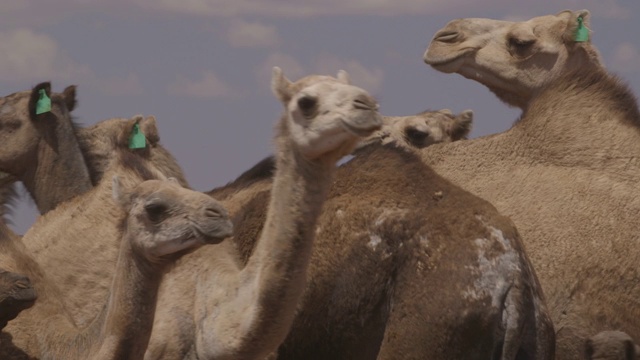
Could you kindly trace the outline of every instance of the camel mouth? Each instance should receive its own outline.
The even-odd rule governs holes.
[[[203,243],[211,245],[219,244],[219,243],[233,235],[233,229],[232,225],[228,224],[223,224],[225,225],[209,230],[204,230],[197,226],[194,227],[194,235],[202,241]]]
[[[471,47],[467,47],[450,52],[443,49],[437,44],[431,44],[424,53],[423,59],[426,64],[441,72],[448,73],[452,73],[457,72],[459,68],[463,65],[466,55],[477,50],[476,48]]]
[[[1,306],[4,308],[9,308],[13,309],[17,311],[21,311],[32,307],[35,303],[38,297],[35,289],[31,288],[22,289],[15,294],[9,297],[1,302]]]
[[[368,119],[359,124],[353,124],[341,119],[341,123],[344,128],[349,132],[356,136],[361,137],[366,137],[370,135],[374,132],[382,127],[382,120],[380,116],[376,114],[375,118],[372,122]]]

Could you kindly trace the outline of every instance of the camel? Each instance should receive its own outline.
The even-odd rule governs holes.
[[[183,187],[190,188],[189,183],[185,178],[182,170],[171,153],[161,145],[155,116],[148,116],[136,115],[131,118],[113,118],[100,121],[93,126],[76,128],[76,136],[81,150],[84,156],[93,183],[98,184],[102,178],[105,170],[113,158],[114,149],[126,149],[146,156],[160,172],[170,177],[176,178]],[[140,130],[146,139],[146,147],[138,149],[129,149],[129,140],[135,124],[138,124]]]
[[[2,269],[0,269],[0,331],[6,326],[9,321],[15,319],[22,311],[32,307],[37,298],[37,294],[30,282],[30,280],[27,276]]]
[[[640,348],[627,333],[619,331],[603,331],[592,337],[587,339],[585,347],[586,359],[589,360],[636,360],[640,354]]]
[[[168,322],[189,319],[181,317],[189,313],[199,325],[199,329],[187,329],[188,324],[179,323],[172,331],[183,329],[191,333],[188,350],[200,358],[263,358],[278,347],[287,334],[296,310],[296,305],[304,289],[308,261],[315,232],[315,222],[329,187],[336,162],[351,151],[360,139],[380,128],[382,121],[377,111],[377,102],[365,91],[350,84],[346,72],[339,72],[337,78],[325,76],[310,76],[293,83],[286,79],[279,68],[275,68],[271,88],[285,106],[285,114],[277,126],[276,149],[276,171],[274,175],[273,194],[266,215],[267,219],[252,255],[244,266],[240,266],[233,242],[223,242],[211,251],[204,249],[189,255],[167,275],[161,289],[154,328],[160,328]],[[94,190],[62,204],[52,213],[45,214],[24,236],[24,242],[37,260],[57,265],[66,256],[66,266],[83,269],[69,277],[56,272],[50,275],[62,283],[75,317],[79,323],[96,312],[94,299],[104,297],[104,284],[109,278],[109,263],[113,261],[112,249],[120,241],[112,235],[117,227],[112,218],[112,212],[97,195],[108,192],[103,180]],[[163,336],[151,339],[165,349],[159,356],[165,358],[185,357],[170,346],[182,339]],[[123,173],[123,169],[113,168],[104,173],[104,177]],[[91,293],[79,296],[79,288],[92,288]],[[69,253],[84,254],[69,261]],[[90,237],[89,233],[100,233],[100,240]],[[128,182],[136,183],[134,178],[128,178]],[[201,263],[194,268],[193,261]]]
[[[490,204],[453,185],[422,164],[419,158],[391,144],[373,144],[360,150],[352,160],[338,169],[333,186],[318,224],[318,232],[310,265],[309,282],[289,335],[277,353],[279,359],[515,359],[516,355],[539,359],[553,359],[553,326],[544,306],[544,300],[515,228],[507,218],[500,216]],[[253,244],[242,239],[251,239],[264,222],[264,209],[269,200],[270,161],[265,159],[230,184],[211,192],[230,208],[240,208],[231,213],[238,230],[234,238],[245,262],[252,252]]]
[[[473,118],[473,111],[466,110],[456,116],[448,109],[442,109],[437,111],[426,111],[410,116],[387,116],[383,117],[383,128],[364,140],[358,145],[357,149],[365,147],[374,142],[380,142],[384,144],[391,142],[395,142],[404,146],[416,148],[423,148],[437,143],[450,142],[466,139],[471,129]]]
[[[100,181],[105,168],[112,159],[114,146],[128,148],[128,138],[123,138],[115,144],[106,143],[116,138],[112,135],[121,133],[124,126],[132,126],[130,119],[117,118],[104,120],[86,128],[81,127],[72,120],[70,113],[77,105],[75,86],[69,86],[61,93],[51,93],[51,83],[45,82],[37,85],[30,91],[19,92],[0,98],[0,135],[7,140],[0,153],[0,171],[7,172],[0,181],[15,179],[22,181],[34,200],[40,213],[44,214],[53,209],[58,205],[90,189]],[[139,115],[132,118],[139,126],[146,139],[146,147],[141,149],[131,149],[130,151],[146,153],[153,149],[154,164],[163,171],[173,174],[184,187],[189,186],[180,169],[165,169],[164,164],[168,162],[175,166],[175,159],[160,145],[155,118],[151,116],[145,118]],[[51,110],[40,114],[35,114],[41,90],[51,101]]]
[[[638,267],[634,260],[640,256],[640,247],[637,246],[640,208],[637,185],[640,180],[640,114],[635,96],[620,79],[608,73],[600,61],[597,49],[584,37],[576,42],[578,30],[588,34],[589,11],[584,10],[537,17],[520,23],[487,19],[460,19],[452,21],[436,33],[424,56],[424,61],[438,71],[460,74],[485,85],[507,104],[522,108],[522,115],[510,129],[502,133],[462,142],[434,146],[418,151],[423,161],[444,177],[493,203],[500,212],[512,218],[522,235],[548,301],[556,331],[558,359],[582,358],[584,341],[598,332],[613,329],[624,331],[635,339],[640,338],[640,286],[637,281]]]
[[[41,214],[52,210],[56,205],[92,188],[91,179],[78,143],[75,137],[74,124],[71,120],[70,113],[76,106],[76,93],[74,85],[64,89],[63,93],[52,93],[50,83],[45,82],[37,85],[30,91],[19,92],[0,98],[0,136],[3,140],[3,146],[0,152],[0,170],[13,175],[22,182],[27,190],[32,196]],[[39,112],[41,105],[46,99],[48,107]]]
[[[35,305],[7,325],[0,337],[0,353],[3,359],[41,358],[64,359],[142,359],[151,333],[159,286],[165,272],[181,257],[204,245],[219,243],[231,234],[232,226],[225,209],[209,196],[181,187],[176,180],[150,178],[134,186],[129,182],[114,175],[112,183],[113,207],[119,220],[118,232],[121,237],[113,278],[108,296],[102,299],[102,308],[91,323],[83,328],[76,327],[64,303],[67,294],[59,289],[47,274],[54,269],[41,266],[29,253],[19,239],[0,228],[0,267],[29,275],[39,296]],[[132,156],[125,154],[120,160],[129,167],[129,172],[139,172],[138,176],[151,174]],[[66,203],[44,216],[53,217],[65,207]]]

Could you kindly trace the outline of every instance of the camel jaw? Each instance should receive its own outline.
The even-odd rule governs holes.
[[[209,245],[213,245],[218,244],[225,240],[233,235],[233,226],[230,220],[228,223],[222,224],[211,229],[203,229],[200,227],[194,227],[194,235],[201,241],[205,244]]]
[[[443,51],[433,44],[425,51],[423,58],[424,62],[438,71],[445,73],[457,73],[464,63],[467,55],[477,50],[474,48],[466,48],[450,53]]]
[[[382,127],[382,117],[377,113],[373,120],[369,119],[360,123],[351,122],[341,119],[341,124],[345,130],[354,135],[358,137],[367,137],[369,136]]]

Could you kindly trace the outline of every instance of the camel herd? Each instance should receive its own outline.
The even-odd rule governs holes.
[[[21,238],[0,220],[0,359],[510,359],[636,359],[640,352],[640,267],[635,261],[640,255],[640,197],[633,195],[640,180],[640,114],[635,96],[623,82],[605,69],[597,50],[588,39],[589,11],[565,11],[520,22],[472,18],[453,20],[435,34],[424,55],[424,61],[439,72],[456,73],[485,85],[505,103],[521,108],[522,116],[506,132],[467,141],[474,117],[471,109],[455,114],[446,108],[405,117],[380,116],[376,100],[365,90],[351,84],[348,74],[340,70],[336,77],[311,75],[292,82],[277,67],[273,69],[271,89],[284,108],[276,127],[273,153],[231,182],[204,193],[191,190],[176,159],[163,146],[154,116],[110,119],[82,129],[70,119],[77,100],[75,86],[54,93],[49,82],[0,98],[0,204],[13,201],[12,183],[22,181],[42,215]],[[351,153],[353,159],[337,167],[338,160]]]

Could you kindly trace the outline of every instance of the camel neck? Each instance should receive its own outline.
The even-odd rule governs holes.
[[[130,235],[126,231],[121,243],[114,277],[109,298],[101,316],[97,318],[90,328],[100,328],[98,341],[95,348],[98,352],[100,359],[139,359],[143,358],[151,334],[151,330],[154,319],[158,290],[165,270],[162,264],[153,264],[142,255],[134,250],[131,243]]]
[[[52,127],[52,135],[41,139],[33,163],[36,167],[30,167],[20,178],[33,198],[40,213],[44,214],[53,209],[59,204],[87,191],[93,187],[84,157],[81,151],[72,125],[61,122]]]
[[[243,333],[247,346],[242,346],[247,352],[241,358],[253,358],[267,354],[251,353],[251,343],[256,343],[255,348],[266,348],[260,345],[260,338],[270,333],[269,340],[284,337],[294,314],[284,310],[291,306],[295,306],[304,289],[307,268],[315,234],[315,226],[330,184],[330,180],[335,164],[327,162],[323,163],[307,160],[293,149],[292,145],[281,142],[279,151],[276,157],[276,168],[265,225],[252,255],[243,271],[244,283],[252,287],[247,293],[251,293],[253,313],[249,322],[244,324],[249,330]]]
[[[595,67],[592,72],[586,74],[578,73],[565,76],[536,94],[522,115],[520,119],[507,134],[512,137],[516,152],[534,160],[556,163],[561,166],[582,167],[593,169],[608,170],[621,174],[625,172],[637,173],[640,168],[640,115],[635,97],[627,87],[618,79]]]

